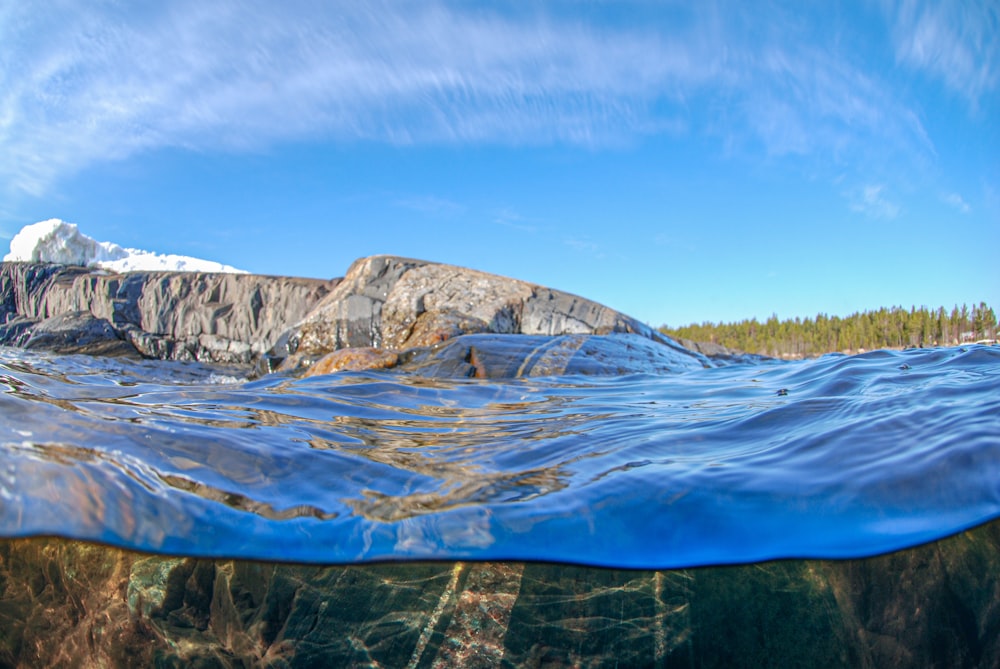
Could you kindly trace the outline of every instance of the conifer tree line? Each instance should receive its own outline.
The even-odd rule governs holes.
[[[838,351],[851,352],[884,348],[947,346],[984,340],[996,340],[998,330],[997,313],[983,301],[978,306],[956,305],[949,311],[942,307],[935,310],[924,307],[894,307],[856,313],[843,317],[820,314],[813,318],[779,320],[776,313],[762,323],[755,318],[734,323],[703,323],[674,328],[663,325],[659,330],[671,337],[718,344],[728,348],[775,357],[802,357]]]

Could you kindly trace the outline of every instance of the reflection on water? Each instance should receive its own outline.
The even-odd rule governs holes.
[[[54,534],[182,555],[231,556],[327,563],[403,558],[550,560],[624,567],[670,567],[739,562],[791,556],[847,557],[873,554],[937,538],[1000,514],[1000,349],[973,347],[856,356],[611,378],[437,379],[388,371],[342,374],[298,380],[276,377],[242,382],[235,372],[188,363],[134,362],[0,350],[0,443],[5,455],[0,481],[0,527],[5,536]]]

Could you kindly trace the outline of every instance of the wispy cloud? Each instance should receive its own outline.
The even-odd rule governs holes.
[[[1000,84],[1000,6],[994,0],[973,0],[957,2],[925,3],[914,0],[886,1],[884,7],[890,20],[897,61],[925,71],[943,81],[947,87],[965,97],[974,107],[978,106],[983,96],[995,92]]]
[[[744,103],[751,130],[763,141],[767,151],[772,154],[809,154],[820,151],[844,160],[856,154],[861,142],[875,140],[880,147],[889,147],[895,151],[931,154],[935,150],[916,113],[894,97],[890,90],[875,75],[855,67],[848,61],[814,45],[801,45],[796,50],[772,43],[751,56],[753,67],[748,74],[758,87],[748,92]]]
[[[503,226],[523,232],[529,232],[533,233],[537,231],[537,226],[532,223],[531,220],[508,207],[503,207],[492,212],[492,220],[495,224]]]
[[[0,182],[10,190],[41,194],[56,180],[94,164],[168,146],[201,151],[253,149],[288,140],[376,141],[397,144],[438,142],[528,144],[565,143],[599,146],[659,133],[708,132],[731,142],[760,143],[769,155],[842,155],[866,146],[872,136],[887,137],[897,151],[927,152],[929,145],[917,115],[896,99],[882,81],[841,54],[798,34],[788,20],[709,3],[669,9],[676,14],[658,21],[639,20],[648,6],[633,6],[627,20],[598,22],[571,4],[478,6],[451,2],[369,3],[292,0],[279,6],[266,0],[200,2],[188,0],[147,5],[65,1],[39,8],[37,3],[5,3],[0,11]],[[978,91],[992,81],[968,75]]]
[[[961,213],[966,214],[971,211],[971,207],[959,193],[949,193],[942,196],[942,200],[947,204],[951,206]]]
[[[883,184],[865,185],[854,193],[849,194],[851,210],[865,215],[871,218],[882,219],[895,219],[901,211],[901,207],[886,196],[886,188]]]

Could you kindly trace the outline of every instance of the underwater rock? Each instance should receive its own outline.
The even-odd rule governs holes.
[[[427,667],[469,666],[856,667],[996,667],[1000,662],[1000,520],[937,542],[878,557],[843,561],[791,560],[749,565],[665,571],[634,571],[539,563],[400,563],[362,566],[310,566],[150,556],[48,537],[0,542],[0,666],[192,666],[217,667],[400,666]]]

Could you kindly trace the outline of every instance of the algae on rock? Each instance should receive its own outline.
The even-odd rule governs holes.
[[[996,667],[1000,659],[1000,521],[993,522],[934,543],[878,557],[842,561],[790,560],[748,565],[665,571],[634,571],[539,563],[401,563],[360,566],[311,566],[151,556],[48,537],[0,542],[0,666],[212,666],[216,667],[429,666],[896,667]]]

